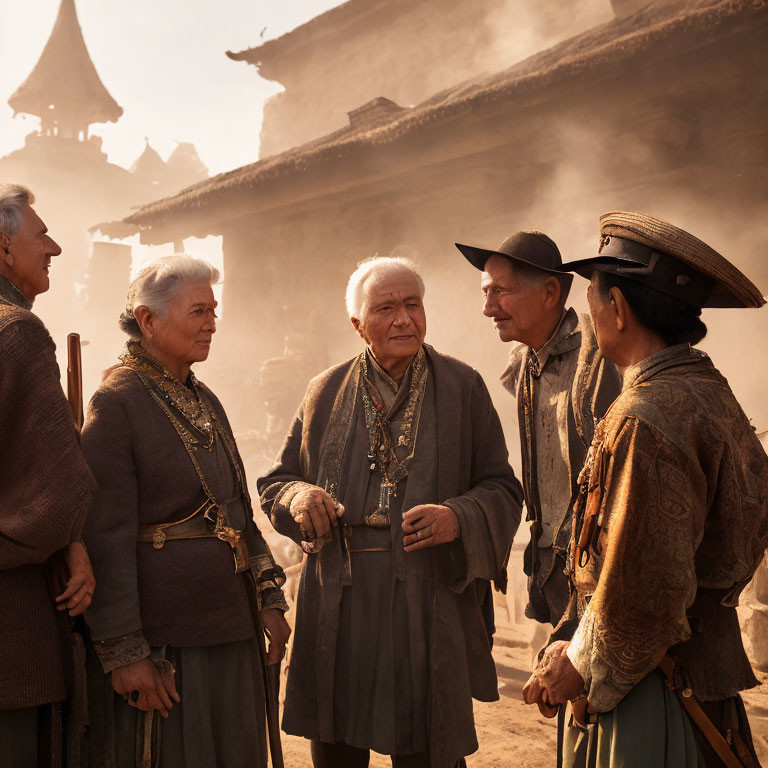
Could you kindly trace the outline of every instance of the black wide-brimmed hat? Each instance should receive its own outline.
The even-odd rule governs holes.
[[[561,270],[575,272],[589,279],[594,271],[606,271],[634,281],[698,308],[715,308],[760,307],[766,302],[758,289],[741,271],[708,245],[689,233],[662,220],[642,214],[620,211],[603,214],[600,218],[600,242],[597,256],[563,264]]]
[[[527,266],[557,275],[562,275],[562,258],[558,248],[552,239],[539,231],[522,231],[514,234],[504,240],[496,250],[455,243],[457,248],[473,266],[482,271],[488,259],[492,256],[498,255]]]

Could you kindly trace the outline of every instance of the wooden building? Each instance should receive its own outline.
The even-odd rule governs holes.
[[[239,52],[226,52],[230,58],[255,66],[262,77],[279,83],[285,90],[266,101],[259,145],[260,157],[268,157],[345,127],[348,113],[378,95],[405,106],[419,103],[441,90],[478,75],[510,65],[549,42],[556,42],[591,27],[612,15],[608,0],[569,0],[564,14],[562,0],[430,0],[421,3],[410,0],[353,0],[337,6],[279,38]]]
[[[759,287],[768,288],[768,263],[765,259],[768,172],[768,4],[762,0],[677,0],[649,3],[615,0],[610,19],[498,72],[462,81],[408,107],[390,98],[396,89],[372,82],[365,100],[348,110],[347,123],[327,135],[211,179],[141,209],[125,221],[140,230],[143,243],[179,242],[185,238],[222,234],[225,266],[224,316],[218,356],[238,427],[249,426],[259,389],[252,373],[263,359],[281,354],[285,334],[298,330],[329,348],[328,363],[342,360],[359,348],[343,310],[344,282],[358,260],[376,253],[408,253],[421,261],[428,289],[429,342],[476,365],[490,382],[502,371],[506,351],[480,313],[479,276],[452,247],[455,240],[493,246],[518,229],[541,229],[556,239],[566,259],[588,256],[597,245],[597,215],[609,209],[639,210],[664,217],[692,230],[746,270]],[[768,410],[757,376],[744,375],[744,360],[767,347],[768,313],[713,311],[703,318],[711,323],[709,347],[750,414],[765,428]],[[369,34],[376,2],[352,0],[326,16],[329,24],[342,17],[349,34]],[[314,74],[316,91],[337,104],[341,83],[326,86],[322,75],[335,68],[333,46],[326,46],[327,62],[306,55],[307,81]],[[462,23],[454,2],[435,0],[435,37]],[[348,72],[350,92],[358,94],[365,85],[365,69]],[[381,50],[387,50],[388,28],[376,28]],[[425,73],[416,68],[399,76],[419,80]],[[573,299],[583,302],[578,280]],[[308,41],[319,35],[320,16]],[[308,32],[290,33],[297,42]]]

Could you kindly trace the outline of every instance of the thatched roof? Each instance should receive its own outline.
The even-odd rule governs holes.
[[[299,48],[316,45],[320,39],[331,37],[335,39],[343,38],[350,33],[350,27],[369,23],[373,16],[389,15],[399,12],[397,6],[409,7],[411,0],[348,0],[322,13],[296,28],[276,38],[238,52],[227,51],[225,55],[236,61],[244,61],[261,68]],[[265,75],[270,74],[262,69]]]
[[[53,113],[76,115],[86,124],[117,121],[124,112],[109,93],[100,78],[87,50],[77,16],[74,0],[61,0],[59,12],[49,39],[36,65],[30,74],[9,99],[8,103],[16,113],[25,113],[45,117]]]
[[[313,169],[330,167],[363,151],[392,144],[431,127],[486,110],[523,108],[532,101],[543,101],[555,86],[586,79],[637,58],[661,58],[682,53],[730,31],[768,23],[768,0],[658,0],[632,16],[614,20],[535,55],[504,71],[472,80],[441,92],[413,108],[395,112],[391,120],[374,126],[350,126],[302,146],[220,175],[188,188],[176,195],[145,206],[125,220],[144,228],[163,225],[179,215],[193,216],[215,202],[232,199],[232,195],[247,195],[257,203],[262,194],[266,206],[269,202],[270,188],[276,181],[292,177],[296,179]]]

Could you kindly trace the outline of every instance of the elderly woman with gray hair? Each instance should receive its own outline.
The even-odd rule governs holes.
[[[266,766],[264,728],[265,696],[259,634],[263,629],[271,640],[266,663],[279,662],[290,631],[282,613],[287,607],[280,588],[283,578],[254,522],[242,463],[225,413],[217,397],[193,375],[190,366],[207,358],[215,329],[216,305],[212,288],[219,273],[204,261],[180,255],[160,259],[144,267],[129,288],[127,305],[119,323],[130,337],[120,365],[112,370],[92,399],[82,437],[83,451],[99,487],[85,533],[99,587],[86,617],[100,664],[112,681],[105,694],[106,709],[114,708],[114,717],[108,717],[104,748],[114,754],[94,757],[99,764],[172,768]]]

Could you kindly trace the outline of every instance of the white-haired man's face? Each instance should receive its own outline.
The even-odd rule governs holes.
[[[0,245],[4,249],[3,257],[6,273],[20,291],[32,302],[37,295],[49,290],[49,270],[51,259],[61,253],[61,248],[48,234],[47,226],[28,203],[22,210],[22,224],[18,233],[12,237],[0,233]]]
[[[411,359],[417,353],[423,342],[426,332],[426,318],[419,284],[415,276],[408,269],[371,276],[363,285],[363,300],[360,318],[351,317],[352,324],[371,349],[377,361],[388,371]]]

